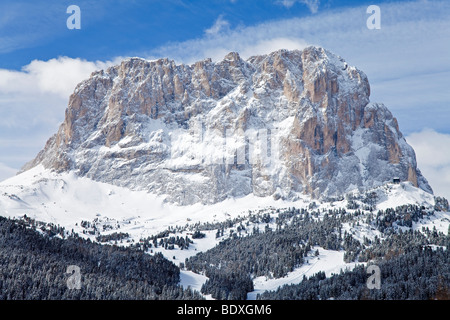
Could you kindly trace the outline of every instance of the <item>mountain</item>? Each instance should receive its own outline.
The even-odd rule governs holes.
[[[417,167],[414,150],[407,144],[394,117],[383,104],[369,102],[370,87],[365,74],[325,49],[310,46],[302,51],[279,51],[242,60],[237,53],[230,53],[220,63],[206,60],[190,65],[178,65],[167,59],[151,61],[135,58],[125,60],[120,65],[96,72],[77,86],[71,97],[64,122],[42,151],[18,175],[0,183],[0,236],[0,242],[4,243],[5,283],[14,290],[0,289],[0,297],[11,299],[48,298],[57,299],[83,298],[94,299],[133,298],[227,299],[439,299],[450,297],[449,263],[450,227],[449,203],[446,199],[433,196],[431,188]],[[84,278],[81,291],[66,292],[66,266],[79,266]],[[369,289],[369,267],[374,264],[383,270],[380,289]],[[151,272],[137,277],[130,270],[149,270],[157,261],[165,280]],[[128,284],[112,295],[108,288],[118,280]],[[50,273],[55,282],[42,281]],[[109,277],[118,271],[125,277]],[[17,265],[17,254],[23,263]]]
[[[135,190],[142,190],[165,197],[165,201],[181,205],[217,203],[226,199],[250,195],[296,200],[305,194],[314,198],[339,196],[355,189],[362,190],[379,186],[397,177],[432,194],[432,190],[418,169],[414,151],[406,142],[393,115],[383,104],[369,102],[370,86],[366,75],[331,52],[319,47],[309,47],[301,51],[280,50],[266,55],[254,56],[244,61],[237,53],[229,53],[222,61],[214,62],[208,59],[189,65],[180,64],[168,59],[150,61],[138,58],[127,59],[119,65],[95,72],[86,80],[78,84],[70,98],[64,121],[57,132],[33,161],[24,166],[23,172],[39,165],[57,172],[73,172],[78,176]]]

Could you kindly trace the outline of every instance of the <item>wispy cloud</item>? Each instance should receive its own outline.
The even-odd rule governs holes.
[[[38,1],[29,2],[21,1],[5,1],[0,4],[0,53],[11,52],[15,50],[34,46],[39,43],[40,44],[45,43],[46,39],[53,37],[63,30],[63,28],[58,28],[59,20],[64,19],[64,7],[62,3],[56,3],[50,6],[48,5],[44,6]],[[60,10],[62,14],[58,14]]]
[[[299,3],[306,5],[312,13],[317,13],[319,8],[320,2],[319,0],[278,0],[277,3],[282,5],[286,7],[287,8],[291,8],[294,4]]]
[[[230,25],[230,23],[226,20],[224,19],[223,15],[220,15],[216,20],[214,24],[209,28],[205,30],[205,33],[210,35],[214,35],[219,33],[229,31]]]

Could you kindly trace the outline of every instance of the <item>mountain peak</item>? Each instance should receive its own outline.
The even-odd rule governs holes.
[[[222,61],[214,62],[209,58],[190,65],[179,64],[166,58],[150,61],[139,58],[129,58],[118,65],[96,73],[77,86],[70,99],[63,124],[34,160],[25,166],[24,171],[39,164],[57,171],[73,171],[78,175],[104,182],[166,196],[167,201],[180,204],[213,203],[232,197],[238,197],[250,194],[295,199],[304,194],[316,197],[341,195],[353,189],[371,188],[397,177],[429,192],[431,188],[418,170],[413,149],[407,144],[400,131],[396,120],[384,105],[369,102],[370,86],[366,75],[326,49],[318,47],[308,47],[303,50],[279,50],[266,55],[252,56],[244,62],[236,52],[228,53]]]
[[[229,53],[225,56],[223,60],[226,61],[240,61],[241,59],[241,58],[238,52],[231,52]]]

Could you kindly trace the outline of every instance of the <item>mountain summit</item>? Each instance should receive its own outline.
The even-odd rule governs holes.
[[[216,203],[227,198],[244,196],[252,193],[256,196],[295,199],[304,194],[317,198],[342,195],[351,190],[373,188],[397,177],[431,193],[431,188],[417,167],[414,150],[409,146],[400,131],[396,119],[383,104],[369,102],[370,87],[365,74],[328,50],[318,47],[308,47],[301,51],[280,50],[266,55],[254,56],[244,61],[237,53],[230,53],[219,63],[208,59],[189,65],[178,65],[168,58],[151,61],[138,58],[126,59],[119,65],[93,73],[90,78],[78,84],[70,98],[64,121],[56,134],[49,139],[44,149],[22,169],[27,170],[40,164],[57,172],[72,171],[80,176],[137,190],[143,190],[165,196],[167,201],[183,205],[198,203]]]

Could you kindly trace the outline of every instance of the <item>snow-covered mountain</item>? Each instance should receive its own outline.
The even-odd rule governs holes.
[[[277,199],[296,200],[303,194],[317,198],[342,195],[352,190],[373,188],[397,177],[431,193],[431,188],[417,167],[414,151],[406,142],[398,127],[397,121],[383,104],[369,102],[370,88],[366,75],[334,54],[320,47],[309,47],[301,51],[280,50],[267,55],[252,57],[245,61],[236,53],[230,53],[220,62],[205,60],[189,65],[176,65],[174,61],[163,59],[152,61],[136,58],[127,59],[119,65],[93,73],[90,78],[80,83],[71,96],[64,122],[36,158],[22,169],[26,171],[39,165],[60,173],[71,172],[77,176],[162,196],[166,202],[184,205],[217,203],[224,200],[252,195]]]
[[[417,167],[414,150],[407,144],[394,117],[383,104],[369,102],[370,89],[366,75],[329,51],[318,47],[309,47],[301,51],[279,51],[242,60],[237,53],[230,53],[220,63],[206,60],[190,65],[178,65],[167,59],[151,61],[135,58],[125,60],[120,65],[96,72],[77,86],[71,97],[64,122],[42,151],[16,176],[0,183],[0,216],[20,219],[35,228],[40,225],[30,219],[59,226],[55,237],[81,236],[97,242],[133,247],[151,254],[160,252],[181,268],[181,284],[199,290],[208,282],[209,288],[203,292],[207,298],[220,297],[216,289],[234,277],[214,277],[215,273],[233,270],[252,283],[254,288],[241,288],[239,281],[233,285],[249,298],[287,284],[297,284],[305,277],[321,271],[327,275],[370,262],[371,257],[381,256],[398,230],[406,231],[404,237],[413,244],[443,247],[448,236],[450,217],[447,200],[433,197],[431,188]],[[251,269],[235,271],[233,262]],[[223,260],[227,268],[219,267]]]

